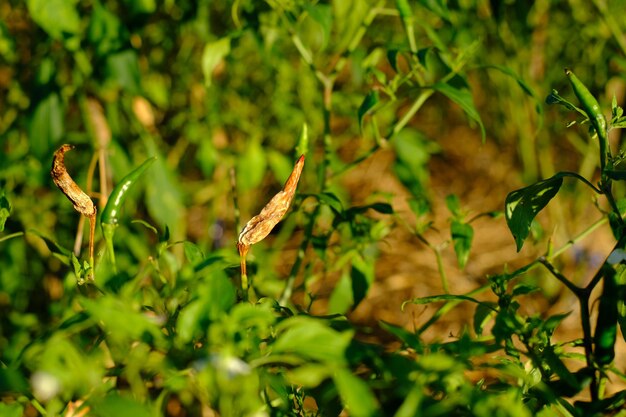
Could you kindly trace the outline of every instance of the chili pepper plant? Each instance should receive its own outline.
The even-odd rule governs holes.
[[[601,2],[461,2],[389,0],[281,1],[116,1],[10,0],[0,5],[0,92],[0,191],[0,416],[344,416],[591,416],[623,414],[626,396],[618,346],[624,336],[626,283],[622,152],[609,145],[609,131],[626,126],[626,119],[616,97],[609,121],[591,92],[621,76],[619,57],[625,52],[623,23]],[[494,274],[476,276],[482,222],[510,227],[511,253],[539,242],[540,223],[555,222],[556,215],[539,218],[559,203],[556,195],[595,208],[599,218],[517,269],[498,264]],[[472,212],[469,197],[432,186],[435,175],[444,176],[447,188],[461,163],[444,153],[445,138],[454,137],[466,163],[477,158],[479,145],[498,147],[494,165],[516,148],[522,173],[512,161],[505,173],[532,183]],[[608,224],[614,245],[582,280],[571,276],[564,255]],[[545,92],[569,82],[580,106],[553,91],[546,100],[574,112],[591,136],[588,144],[562,122],[567,116],[542,101]],[[579,303],[569,311],[536,311],[527,300],[547,300],[545,281],[552,280]],[[384,306],[412,324],[356,320],[376,293]],[[565,138],[581,161],[580,169],[559,167],[579,159],[552,160],[546,156],[564,149],[549,138]],[[380,288],[407,274],[410,292],[397,302]],[[421,267],[400,268],[419,256],[429,258],[434,270]],[[558,334],[565,320],[576,320],[576,333]],[[544,63],[576,63],[576,75]],[[458,276],[468,277],[473,289],[460,292]],[[589,211],[579,210],[571,223],[588,222]],[[84,215],[89,219],[89,243],[83,244]],[[389,252],[403,260],[384,263]],[[79,220],[63,192],[82,216]]]

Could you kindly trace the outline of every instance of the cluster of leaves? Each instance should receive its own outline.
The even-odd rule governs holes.
[[[384,196],[354,204],[341,184],[341,175],[381,150],[394,153],[393,172],[411,197],[409,205],[419,221],[413,233],[435,252],[440,266],[442,249],[425,239],[431,214],[428,161],[441,148],[413,122],[428,102],[444,99],[430,110],[443,123],[457,106],[485,140],[489,127],[475,105],[470,80],[498,72],[495,91],[507,95],[498,109],[517,104],[510,116],[528,141],[536,134],[528,120],[544,116],[534,91],[557,77],[534,77],[530,84],[518,76],[529,59],[509,60],[512,48],[520,54],[532,31],[556,31],[576,25],[541,26],[547,12],[570,17],[570,10],[530,8],[517,1],[514,20],[509,9],[477,2],[406,1],[181,1],[158,4],[151,0],[30,0],[25,3],[11,0],[0,7],[0,56],[10,69],[0,80],[2,112],[0,123],[3,150],[0,159],[0,414],[14,417],[27,413],[106,416],[193,415],[207,414],[292,416],[349,414],[354,416],[471,415],[588,415],[619,407],[624,401],[623,392],[603,400],[600,387],[609,369],[587,352],[587,366],[573,372],[562,362],[580,342],[556,343],[551,339],[564,314],[547,318],[520,312],[521,298],[538,289],[515,280],[539,262],[512,273],[491,277],[487,286],[465,295],[448,294],[412,300],[415,304],[445,303],[430,320],[414,332],[383,322],[380,327],[403,344],[394,351],[360,341],[358,330],[345,316],[366,298],[375,276],[379,244],[402,218]],[[239,260],[235,251],[239,211],[254,212],[288,175],[296,156],[309,153],[295,207],[270,245],[256,248],[250,271],[255,296],[246,302],[237,284]],[[75,216],[67,202],[53,190],[48,173],[53,151],[64,142],[80,144],[69,169],[97,200],[103,233],[98,230],[95,267],[69,249]],[[579,174],[563,173],[508,195],[506,216],[519,249],[528,235],[535,216],[560,189],[563,177]],[[446,312],[464,300],[477,304],[473,326],[452,342],[425,343],[421,335]],[[586,21],[590,5],[572,0],[573,19],[588,28],[586,41],[601,58],[621,39],[609,12],[599,6],[611,31],[599,30],[600,23]],[[449,196],[450,238],[459,267],[467,265],[474,231],[458,197]],[[312,315],[315,283],[328,274],[339,277],[329,299],[326,317]],[[301,241],[286,280],[276,271],[290,236],[301,228]],[[124,187],[124,213],[118,200],[114,220],[106,200],[112,183]],[[606,181],[622,179],[614,163],[604,171],[602,193],[609,195]],[[530,179],[538,175],[522,141],[524,170]],[[573,403],[566,400],[591,386],[592,402]],[[150,163],[150,173],[141,180],[146,189],[127,188]],[[498,302],[479,301],[475,295],[491,287]],[[544,53],[557,63],[564,48],[552,45]],[[621,128],[622,110],[614,103],[612,126]],[[572,30],[558,40],[574,44],[581,34]],[[568,60],[579,61],[584,51],[564,50]],[[590,291],[581,288],[577,294],[588,306]],[[607,59],[591,59],[596,65],[608,67]],[[609,216],[619,227],[619,208]],[[304,124],[311,131],[294,140]],[[481,371],[477,382],[467,374]]]

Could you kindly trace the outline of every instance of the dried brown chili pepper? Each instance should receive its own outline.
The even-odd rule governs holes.
[[[66,196],[72,202],[75,209],[90,220],[90,230],[89,251],[90,263],[93,267],[94,251],[94,239],[97,209],[90,197],[76,184],[67,171],[64,162],[64,154],[75,147],[68,144],[63,144],[54,154],[51,172],[50,172],[54,183]]]
[[[286,182],[282,190],[275,195],[265,206],[258,215],[249,220],[243,229],[239,236],[237,246],[240,255],[242,280],[242,290],[247,291],[248,284],[247,282],[246,261],[246,256],[251,245],[263,240],[283,217],[289,208],[295,195],[296,188],[300,178],[304,164],[305,156],[302,154],[296,163],[292,172]]]

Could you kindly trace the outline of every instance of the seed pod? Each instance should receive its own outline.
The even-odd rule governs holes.
[[[64,163],[64,154],[75,147],[64,143],[54,154],[51,175],[54,183],[66,196],[73,204],[75,209],[80,213],[88,217],[95,217],[97,209],[90,197],[77,185],[68,173]]]
[[[263,240],[283,217],[287,211],[294,197],[297,185],[301,175],[304,164],[305,156],[301,155],[294,167],[282,190],[275,195],[266,205],[257,216],[254,216],[245,226],[239,236],[237,246],[240,255],[242,282],[242,288],[246,293],[248,286],[248,281],[246,269],[246,256],[251,245]]]
[[[51,171],[51,175],[54,183],[66,196],[73,204],[75,209],[83,215],[89,218],[90,224],[89,251],[89,258],[90,264],[93,268],[94,262],[94,242],[96,218],[97,209],[90,197],[75,183],[69,174],[64,164],[64,154],[75,147],[64,143],[54,154]],[[93,274],[89,277],[93,280]]]
[[[579,100],[592,125],[598,136],[599,140],[601,156],[601,168],[604,169],[608,152],[609,152],[608,144],[607,127],[606,119],[596,99],[572,71],[566,68],[565,72],[570,81],[575,94]]]
[[[303,154],[297,161],[291,174],[287,180],[282,190],[273,197],[261,211],[258,215],[253,217],[245,226],[239,236],[238,242],[238,246],[249,246],[263,240],[283,217],[287,211],[294,197],[297,185],[303,168],[305,156]]]

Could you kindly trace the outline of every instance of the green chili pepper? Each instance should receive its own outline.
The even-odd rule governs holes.
[[[114,188],[111,193],[101,216],[101,224],[117,224],[120,210],[126,198],[128,190],[135,184],[138,179],[151,165],[156,159],[156,157],[151,157],[144,162],[138,167],[125,176]]]
[[[575,94],[581,103],[583,108],[589,119],[599,138],[601,163],[601,170],[604,171],[609,150],[608,146],[607,127],[607,123],[604,115],[596,99],[572,71],[566,68],[565,72],[570,81]]]
[[[156,159],[156,157],[151,157],[145,161],[139,166],[128,174],[115,186],[110,195],[106,205],[101,215],[101,225],[109,257],[113,265],[114,271],[116,270],[116,266],[113,245],[113,236],[118,224],[118,217],[122,206],[128,194],[128,190],[136,183],[139,178],[151,165]]]
[[[610,364],[614,360],[615,352],[614,348],[617,334],[618,308],[619,295],[616,280],[616,272],[613,265],[606,264],[601,268],[605,269],[603,280],[603,290],[600,299],[599,309],[594,338],[594,356],[597,364],[602,366]]]

